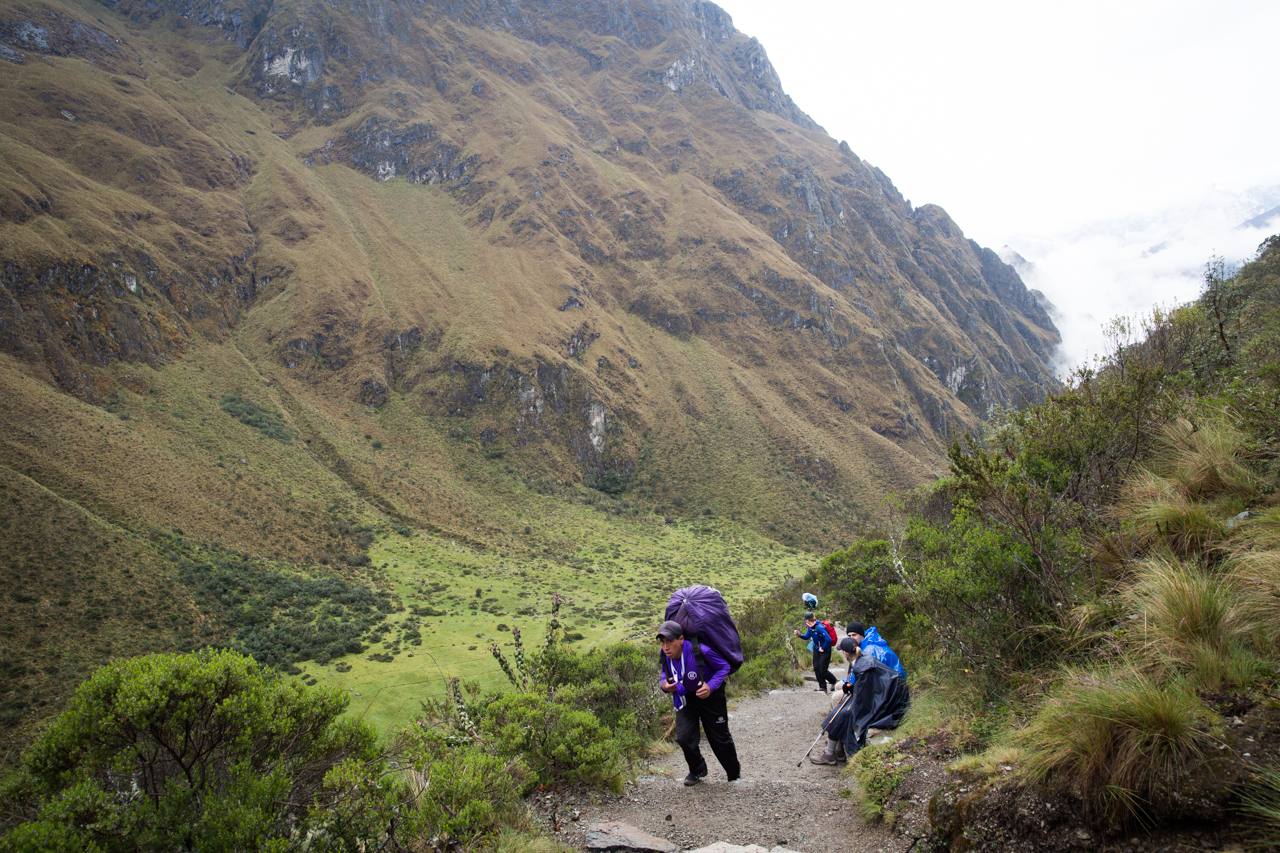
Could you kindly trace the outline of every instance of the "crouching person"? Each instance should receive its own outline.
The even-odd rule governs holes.
[[[683,751],[690,772],[683,781],[686,786],[698,784],[708,774],[708,767],[699,747],[700,740],[699,725],[704,729],[712,751],[726,772],[729,781],[737,781],[740,776],[740,766],[734,742],[728,726],[728,716],[724,682],[730,671],[730,664],[711,648],[684,639],[681,623],[666,620],[659,628],[657,637],[662,649],[662,690],[671,695],[676,714],[676,741]]]
[[[851,664],[843,686],[845,697],[824,721],[824,728],[828,735],[827,747],[821,754],[810,759],[814,764],[835,764],[866,745],[866,733],[869,728],[892,729],[899,725],[909,706],[909,691],[904,677],[894,669],[869,654],[863,654],[856,640],[847,636],[837,647]]]

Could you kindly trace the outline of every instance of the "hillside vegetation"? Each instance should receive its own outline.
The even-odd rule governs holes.
[[[1177,831],[1179,821],[1268,844],[1280,839],[1276,767],[1280,762],[1280,549],[1280,430],[1280,238],[1274,237],[1238,272],[1210,263],[1199,300],[1134,321],[1117,320],[1111,327],[1113,348],[1098,364],[1078,370],[1068,388],[952,445],[950,476],[904,498],[894,523],[824,560],[821,578],[848,613],[870,615],[902,639],[899,650],[937,700],[954,702],[950,727],[973,754],[955,765],[962,778],[938,794],[930,811],[938,845],[1001,843],[1067,849],[1080,844],[1077,830],[1122,838],[1141,830]],[[1037,828],[1025,820],[1027,813],[1044,819]]]

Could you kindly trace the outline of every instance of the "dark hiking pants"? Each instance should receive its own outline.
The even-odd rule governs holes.
[[[825,652],[813,651],[813,668],[819,687],[825,691],[828,689],[828,684],[833,686],[838,683],[836,678],[830,674],[829,669],[832,653],[829,647]]]
[[[699,747],[700,740],[699,725],[704,729],[712,751],[731,781],[740,775],[740,766],[732,736],[729,730],[725,689],[723,685],[704,699],[699,699],[695,696],[688,696],[685,705],[676,714],[676,741],[683,751],[690,773],[704,777],[709,770]]]

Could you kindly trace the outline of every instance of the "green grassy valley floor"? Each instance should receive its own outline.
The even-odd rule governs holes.
[[[348,655],[321,666],[312,660],[300,665],[305,681],[341,687],[352,693],[351,709],[382,729],[411,720],[421,712],[420,703],[444,699],[446,678],[456,676],[487,690],[507,683],[489,648],[497,641],[510,656],[514,642],[509,628],[520,627],[526,649],[540,647],[554,594],[564,596],[559,618],[578,649],[598,643],[624,641],[647,645],[673,590],[700,582],[719,588],[732,608],[776,586],[783,578],[803,575],[813,558],[718,521],[665,523],[660,516],[611,517],[549,497],[527,512],[528,521],[573,544],[562,559],[510,557],[422,534],[381,539],[369,552],[379,579],[393,588],[405,609],[390,616],[383,641],[361,654]]]
[[[854,512],[838,500],[817,500],[818,485],[786,468],[729,458],[716,461],[734,476],[718,489],[670,462],[641,469],[629,490],[614,496],[581,486],[547,463],[487,446],[469,437],[477,426],[466,420],[418,415],[396,396],[379,413],[348,402],[305,397],[290,383],[263,380],[234,348],[193,343],[188,357],[162,369],[121,367],[122,385],[102,406],[89,405],[34,379],[24,365],[0,356],[0,389],[23,404],[0,410],[0,535],[10,590],[0,606],[0,723],[17,737],[60,709],[79,682],[109,659],[231,643],[245,627],[270,626],[273,650],[290,644],[289,630],[311,626],[337,605],[325,600],[298,607],[287,597],[268,600],[267,584],[334,578],[393,597],[385,629],[357,655],[298,663],[304,678],[357,692],[351,707],[383,727],[414,718],[422,702],[442,698],[444,678],[455,676],[489,690],[505,680],[488,647],[512,642],[511,627],[522,627],[527,649],[540,647],[553,594],[564,596],[561,620],[577,649],[622,639],[647,643],[672,590],[696,582],[716,586],[733,607],[815,567],[818,552],[795,549],[756,531],[739,511],[757,501],[780,538],[802,525],[796,505],[813,514],[806,530],[830,524],[833,539],[852,527]],[[711,435],[702,444],[752,454],[755,449],[745,437],[732,444]],[[213,574],[190,575],[189,564],[202,564]]]

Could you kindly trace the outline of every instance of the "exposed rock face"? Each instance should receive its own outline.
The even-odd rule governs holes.
[[[975,245],[938,206],[911,207],[884,174],[829,137],[787,97],[761,43],[738,32],[726,12],[703,0],[590,0],[531,4],[512,0],[381,0],[311,4],[201,0],[121,0],[97,24],[38,6],[0,21],[0,72],[12,74],[8,109],[24,116],[0,193],[7,268],[0,292],[0,347],[85,399],[99,399],[117,360],[163,365],[199,334],[220,342],[232,328],[247,357],[301,393],[335,396],[375,411],[399,405],[425,416],[457,418],[476,438],[573,465],[582,475],[636,470],[643,443],[675,429],[751,429],[806,481],[877,491],[936,472],[946,438],[994,409],[1037,398],[1054,384],[1046,363],[1058,336],[1043,305],[995,253]],[[45,79],[14,77],[37,56],[55,63]]]

